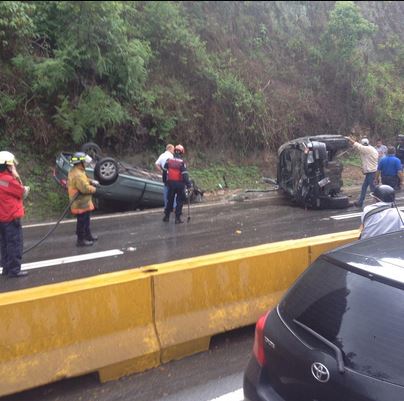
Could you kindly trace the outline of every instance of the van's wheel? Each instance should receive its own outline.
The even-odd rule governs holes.
[[[95,161],[99,161],[102,156],[102,152],[100,147],[95,143],[89,142],[90,143],[86,143],[81,146],[81,151],[89,155]]]
[[[323,196],[325,197],[320,197],[320,209],[344,209],[349,207],[349,198],[345,195],[337,195],[333,197],[329,196],[331,197]]]
[[[115,182],[118,177],[119,173],[119,167],[117,162],[113,158],[107,157],[98,161],[94,169],[94,175],[95,179],[99,181],[101,185],[109,185]]]

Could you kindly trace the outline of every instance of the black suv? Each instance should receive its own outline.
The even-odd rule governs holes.
[[[348,148],[348,141],[344,136],[338,135],[319,135],[308,137],[298,138],[282,145],[278,150],[277,183],[280,189],[284,191],[296,204],[306,207],[318,209],[336,209],[347,208],[349,205],[349,200],[347,196],[341,194],[341,188],[343,184],[341,176],[343,168],[342,163],[336,159],[338,151]]]
[[[253,355],[244,375],[244,393],[247,401],[404,401],[404,232],[397,232],[355,242],[322,255],[308,268],[286,294],[276,308],[259,320],[256,327]]]

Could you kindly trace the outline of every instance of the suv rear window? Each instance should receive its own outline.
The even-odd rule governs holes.
[[[304,274],[281,302],[279,306],[279,312],[290,328],[307,338],[293,321],[295,319],[309,327],[336,345],[343,351],[345,366],[368,376],[394,383],[404,385],[404,377],[403,373],[404,359],[404,290],[370,279],[332,264],[325,260],[319,258]]]

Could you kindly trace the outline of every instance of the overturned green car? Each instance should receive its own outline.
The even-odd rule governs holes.
[[[101,184],[97,189],[95,200],[98,209],[139,209],[157,207],[164,207],[164,202],[163,197],[164,185],[160,174],[141,169],[110,157],[105,157],[97,144],[91,143],[82,145],[81,150],[91,156],[93,160],[85,170],[89,178],[97,180]],[[66,188],[68,172],[72,167],[69,161],[74,152],[61,152],[56,158],[56,164],[54,170],[53,177],[60,186]],[[190,202],[201,202],[203,193],[191,179],[192,187],[189,192]]]

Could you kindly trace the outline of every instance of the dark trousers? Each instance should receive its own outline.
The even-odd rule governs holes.
[[[383,176],[382,174],[381,180],[382,184],[391,186],[392,188],[396,190],[399,189],[399,177],[397,176]]]
[[[3,269],[2,275],[10,274],[8,275],[14,275],[20,272],[21,268],[22,255],[23,251],[23,234],[20,219],[16,219],[11,222],[0,222],[1,265]]]
[[[176,195],[176,199],[177,205],[176,203],[175,214],[177,219],[182,215],[182,210],[185,199],[185,185],[183,182],[169,181],[167,182],[168,190],[168,200],[167,205],[165,209],[165,216],[169,216],[171,211],[173,210],[174,200]]]
[[[77,215],[77,218],[76,233],[79,241],[83,240],[88,239],[91,237],[90,224],[90,211],[89,211]]]

